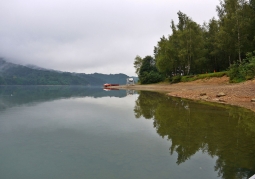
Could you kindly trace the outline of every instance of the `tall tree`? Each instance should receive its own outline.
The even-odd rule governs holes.
[[[204,38],[205,44],[207,51],[206,58],[208,58],[208,71],[217,71],[224,70],[228,67],[230,63],[223,58],[225,58],[224,53],[221,52],[224,51],[231,51],[228,47],[225,48],[221,46],[219,46],[219,40],[223,40],[221,39],[227,40],[225,36],[220,32],[220,26],[219,21],[214,18],[213,18],[209,20],[209,23],[204,25],[205,31],[205,36]],[[220,34],[223,37],[219,38]]]
[[[155,47],[154,54],[156,61],[156,65],[158,70],[163,73],[167,76],[170,76],[172,71],[174,71],[175,63],[175,53],[174,48],[172,45],[171,36],[169,36],[169,39],[167,39],[163,36],[158,43],[157,47]]]
[[[135,72],[138,76],[139,74],[139,73],[142,63],[142,58],[141,57],[137,55],[135,58],[134,62],[133,65],[134,63]]]
[[[179,22],[176,26],[173,21],[171,22],[172,34],[167,39],[163,36],[160,40],[155,48],[154,53],[156,61],[157,66],[160,72],[162,72],[168,75],[172,73],[178,73],[177,70],[181,73],[189,74],[191,69],[192,73],[193,72],[199,71],[198,68],[203,61],[204,63],[203,52],[203,32],[200,26],[189,18],[187,15],[179,11],[178,14]]]
[[[247,54],[247,49],[249,49],[249,43],[246,43],[250,40],[248,39],[249,33],[248,29],[250,29],[250,20],[251,12],[249,6],[245,0],[224,0],[220,2],[220,6],[217,6],[217,8],[219,19],[220,24],[219,41],[219,45],[223,48],[227,48],[229,49],[227,53],[229,53],[229,62],[230,60],[230,56],[235,59],[236,55],[237,57],[240,63],[241,62],[243,57],[245,57],[246,52]]]

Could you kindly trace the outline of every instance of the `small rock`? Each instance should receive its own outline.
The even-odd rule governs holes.
[[[200,96],[205,96],[207,94],[205,93],[200,93]]]
[[[219,99],[217,98],[215,98],[211,100],[215,101],[219,101]]]
[[[250,102],[255,102],[255,98],[254,98],[250,100],[252,101]]]
[[[225,100],[221,99],[218,100],[221,102],[227,102]]]
[[[208,99],[208,96],[201,96],[200,99],[204,100]]]
[[[218,97],[226,96],[226,94],[222,92],[219,93],[215,96]]]

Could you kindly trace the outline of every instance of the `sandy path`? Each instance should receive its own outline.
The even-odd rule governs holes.
[[[244,107],[250,109],[255,112],[255,102],[251,102],[252,99],[255,99],[255,80],[247,81],[243,83],[233,84],[228,83],[228,77],[223,77],[219,78],[215,78],[200,80],[189,82],[174,84],[157,84],[143,85],[125,86],[121,86],[118,88],[129,89],[142,90],[157,91],[161,91],[166,93],[171,96],[173,96],[190,99],[197,100],[202,100],[233,105]],[[226,95],[218,98],[217,96],[219,93],[223,93]]]

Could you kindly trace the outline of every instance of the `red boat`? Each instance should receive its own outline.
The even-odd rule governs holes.
[[[106,83],[105,85],[104,83],[104,88],[106,88],[112,86],[119,86],[119,84],[110,84]]]

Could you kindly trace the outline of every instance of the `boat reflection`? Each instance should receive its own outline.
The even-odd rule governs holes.
[[[116,88],[103,88],[104,91],[109,91],[116,90],[120,90]]]

